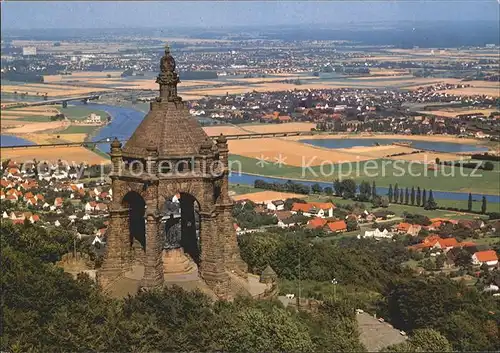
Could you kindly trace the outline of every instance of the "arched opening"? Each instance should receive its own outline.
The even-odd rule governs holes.
[[[133,191],[129,191],[124,197],[122,201],[122,205],[129,209],[129,237],[131,247],[137,242],[144,251],[146,246],[146,241],[145,212],[146,204],[144,200],[141,195]]]
[[[185,253],[198,265],[200,257],[200,245],[199,241],[200,227],[200,218],[199,214],[200,208],[199,203],[193,195],[186,193],[179,193],[167,198],[162,208],[162,224],[164,228],[164,250],[169,250],[182,248]]]

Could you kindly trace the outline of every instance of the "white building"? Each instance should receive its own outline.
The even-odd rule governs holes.
[[[363,234],[362,238],[371,238],[382,239],[380,238],[391,239],[393,236],[393,234],[386,229],[385,229],[382,231],[381,232],[378,228],[372,231],[365,231],[364,236]],[[358,239],[361,238],[361,235],[358,235]]]
[[[88,124],[101,124],[102,122],[101,117],[100,115],[96,115],[95,113],[91,113],[84,122]]]
[[[37,50],[36,47],[23,47],[23,56],[33,56],[37,54]]]

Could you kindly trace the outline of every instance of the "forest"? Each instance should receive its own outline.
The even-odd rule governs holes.
[[[345,287],[338,298],[333,298],[325,292],[310,293],[311,297],[320,296],[323,303],[317,313],[300,312],[284,307],[278,300],[256,300],[249,298],[236,298],[233,302],[219,301],[213,302],[201,292],[187,292],[178,287],[165,288],[141,293],[121,300],[108,298],[87,276],[81,275],[75,280],[53,264],[72,247],[74,234],[65,229],[50,230],[27,223],[16,226],[2,221],[1,232],[2,337],[0,350],[11,352],[79,352],[97,351],[130,352],[188,351],[263,352],[287,352],[366,351],[359,339],[355,310],[360,307],[372,307],[396,327],[407,330],[410,336],[406,342],[386,348],[391,352],[496,350],[500,349],[498,330],[499,314],[498,301],[474,288],[446,279],[421,279],[398,265],[409,256],[403,243],[398,242],[375,245],[367,240],[356,243],[329,242],[313,243],[299,233],[269,232],[242,236],[240,240],[241,253],[251,270],[258,273],[269,263],[278,274],[280,283],[293,283],[300,275],[303,281],[318,286],[336,276]],[[363,299],[362,293],[374,293],[369,299]]]

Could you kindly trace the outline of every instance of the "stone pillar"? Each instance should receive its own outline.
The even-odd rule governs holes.
[[[224,266],[227,271],[235,273],[241,277],[247,278],[248,274],[248,266],[241,258],[237,239],[237,235],[234,226],[234,221],[232,215],[233,203],[216,205],[217,215],[217,226],[218,232],[221,236],[224,255]]]
[[[201,248],[199,272],[200,276],[219,298],[228,299],[229,293],[229,277],[224,267],[223,252],[223,248],[216,225],[216,215],[210,211],[208,212],[200,212],[201,221],[200,228],[200,236]]]
[[[128,208],[122,208],[113,202],[110,206],[110,217],[107,235],[106,252],[102,266],[99,272],[99,282],[104,289],[106,287],[116,279],[118,279],[128,268],[128,262],[127,258],[129,246],[128,211],[129,212]]]
[[[229,175],[228,156],[229,151],[226,137],[222,133],[217,139],[217,146],[219,153],[219,161],[223,170],[220,171],[222,174],[221,192],[220,199],[220,203],[226,204],[233,203],[229,195],[229,186],[228,179]]]
[[[122,157],[122,148],[121,150],[122,145],[118,140],[116,137],[111,144],[110,154],[112,165],[111,176],[117,177],[117,176],[121,175],[122,171],[123,160]],[[115,191],[114,189],[113,192]]]
[[[145,264],[144,276],[142,286],[149,288],[153,288],[161,286],[163,282],[162,246],[162,243],[160,233],[160,223],[161,215],[155,210],[152,212],[148,211],[146,217],[146,241]]]
[[[226,270],[233,272],[243,277],[247,278],[248,266],[241,260],[236,232],[234,228],[232,214],[233,202],[229,194],[229,184],[228,179],[229,175],[228,154],[229,151],[226,137],[222,133],[217,139],[217,146],[219,153],[219,158],[222,168],[221,185],[219,201],[216,206],[218,231],[222,235],[222,241],[224,252],[224,261]]]

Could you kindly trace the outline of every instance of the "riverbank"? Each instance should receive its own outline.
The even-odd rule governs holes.
[[[329,181],[323,181],[311,179],[279,177],[273,177],[266,175],[252,174],[244,172],[242,173],[238,173],[232,172],[229,181],[235,184],[254,185],[255,180],[259,179],[269,183],[284,183],[289,180],[308,186],[312,186],[314,184],[319,184],[322,188],[329,187],[333,187],[333,178]],[[432,189],[434,198],[439,199],[455,201],[461,201],[468,200],[469,191],[460,192],[460,191],[445,190],[438,188],[432,184],[427,187],[420,187],[428,191]],[[479,192],[472,190],[472,197],[477,200],[481,200],[483,195],[485,196],[488,202],[496,203],[500,203],[500,196],[498,192],[488,193]],[[381,195],[386,195],[388,191],[388,184],[382,181],[384,179],[377,179],[373,180],[365,179],[360,180],[355,178],[358,184],[362,180],[366,180],[371,184],[375,180],[377,188],[377,193]],[[403,189],[407,187],[411,189],[412,185],[416,188],[419,184],[407,184],[399,180],[398,186]],[[498,189],[498,179],[496,179],[497,187]],[[395,183],[392,184],[394,187]]]

